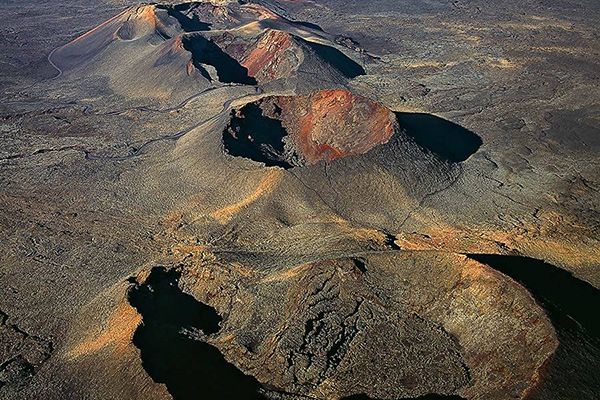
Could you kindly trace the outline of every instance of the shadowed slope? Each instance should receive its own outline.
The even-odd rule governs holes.
[[[559,345],[552,360],[546,368],[543,379],[537,390],[532,392],[531,399],[546,399],[549,394],[554,398],[593,399],[600,391],[600,324],[597,307],[600,303],[600,291],[589,284],[576,278],[570,273],[539,260],[526,257],[497,255],[471,254],[469,257],[490,266],[520,282],[530,291],[540,305],[545,309],[557,332]]]
[[[405,113],[397,112],[396,115],[401,126],[405,129],[407,134],[413,138],[420,146],[429,150],[437,155],[441,158],[451,162],[460,162],[464,161],[477,151],[482,144],[481,138],[472,132],[456,124],[430,114],[418,113]]]
[[[164,383],[175,400],[197,399],[199,395],[204,399],[264,399],[258,394],[259,384],[255,379],[245,375],[234,366],[226,361],[218,349],[206,343],[193,338],[201,333],[208,335],[218,332],[221,319],[215,309],[197,301],[191,296],[180,291],[178,287],[179,272],[156,266],[144,283],[133,286],[129,292],[129,301],[143,317],[143,322],[134,335],[133,342],[140,350],[143,366],[155,382]]]
[[[95,82],[104,81],[108,83],[101,88],[131,98],[154,98],[166,101],[182,101],[191,95],[209,87],[209,74],[202,68],[196,68],[193,62],[192,54],[184,48],[184,38],[181,27],[176,19],[168,15],[166,10],[153,5],[144,5],[130,8],[114,18],[58,49],[51,56],[51,61],[70,79],[83,79]]]
[[[199,15],[191,12],[191,17],[189,11],[192,7],[194,3],[183,3],[171,7],[163,5],[157,6],[161,8],[167,10],[168,14],[172,16],[178,20],[183,30],[187,32],[206,31],[210,30],[210,23],[207,23],[200,21]]]
[[[236,83],[252,85],[257,84],[256,79],[248,75],[248,69],[243,66],[236,60],[222,50],[217,45],[201,36],[197,35],[191,37],[187,37],[183,42],[183,47],[192,54],[193,61],[197,69],[204,69],[201,64],[208,64],[212,66],[216,69],[218,76],[220,82],[227,83]]]
[[[111,89],[119,94],[134,97],[160,97],[165,101],[184,93],[188,95],[206,88],[213,81],[251,85],[266,84],[276,80],[280,86],[294,87],[301,86],[314,90],[323,81],[341,84],[365,72],[361,66],[332,45],[314,43],[301,38],[311,36],[315,29],[288,20],[260,5],[243,3],[232,3],[225,5],[215,5],[208,3],[187,3],[174,6],[147,4],[132,7],[56,50],[50,56],[50,60],[61,72],[75,73],[75,77],[108,78]],[[165,52],[171,52],[174,56],[156,61]],[[216,74],[207,65],[214,67]]]
[[[252,103],[245,106],[238,112],[234,112],[230,123],[223,135],[223,142],[226,150],[230,155],[248,158],[263,163],[267,166],[277,166],[290,169],[297,158],[291,150],[286,152],[284,140],[287,134],[280,121],[263,115],[261,108]]]
[[[254,32],[249,36],[240,32],[221,34],[210,37],[217,45],[247,68],[250,76],[255,77],[257,81],[263,84],[278,79],[303,76],[303,80],[318,78],[320,80],[342,83],[357,76],[365,73],[361,66],[333,46],[311,42],[284,30],[290,26],[281,23],[273,25],[263,21],[248,30]]]
[[[309,41],[304,41],[317,55],[337,69],[345,76],[348,78],[354,78],[360,75],[365,75],[365,71],[362,66],[361,66],[353,60],[348,57],[340,51],[333,47]]]

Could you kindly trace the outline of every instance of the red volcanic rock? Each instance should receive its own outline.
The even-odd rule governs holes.
[[[152,32],[163,23],[157,18],[155,7],[149,6],[143,6],[136,10],[132,10],[128,13],[127,18],[121,25],[115,34],[119,39],[126,40],[133,40],[148,34]]]
[[[344,90],[324,90],[311,95],[298,98],[288,98],[280,103],[285,115],[287,109],[292,111],[293,120],[297,118],[297,127],[298,131],[296,139],[298,147],[308,163],[314,163],[321,160],[330,161],[334,158],[365,153],[375,146],[387,142],[396,131],[398,126],[395,116],[390,110],[361,96],[356,95]],[[287,101],[289,106],[284,106]]]
[[[251,48],[249,48],[241,58],[240,62],[244,67],[248,68],[248,74],[259,81],[265,81],[277,79],[285,76],[290,69],[294,68],[294,64],[297,60],[293,52],[287,51],[294,46],[291,35],[282,31],[272,30],[268,30],[259,37]]]
[[[265,102],[272,101],[281,111],[281,119],[286,130],[291,133],[298,151],[302,154],[307,163],[311,164],[323,160],[329,162],[335,158],[366,153],[375,146],[388,142],[391,137],[399,128],[394,114],[386,108],[374,102],[345,90],[324,90],[305,96],[296,96],[276,97]]]
[[[245,37],[235,32],[227,32],[214,36],[210,36],[210,40],[216,44],[231,57],[238,61],[240,65],[247,69],[248,75],[254,78],[260,83],[264,84],[278,79],[291,77],[297,74],[299,70],[313,71],[321,71],[322,79],[343,82],[344,78],[336,68],[318,56],[304,40],[285,31],[274,29],[261,29],[257,36]]]
[[[51,55],[51,62],[62,71],[69,72],[76,70],[85,75],[98,74],[110,78],[116,88],[135,81],[135,92],[140,92],[142,87],[155,86],[142,80],[144,76],[166,83],[155,93],[144,93],[150,97],[173,97],[169,86],[178,88],[174,91],[189,94],[205,87],[213,80],[203,66],[210,65],[217,71],[218,80],[223,83],[264,84],[279,80],[279,84],[302,84],[314,89],[321,80],[342,84],[365,71],[361,67],[331,44],[311,42],[302,38],[302,27],[261,6],[235,3],[220,5],[208,3],[185,3],[177,6],[157,5],[141,5],[132,7],[69,43],[55,50]],[[175,77],[193,76],[193,80],[178,81]]]
[[[379,104],[345,90],[322,90],[309,95],[295,96],[277,96],[267,97],[233,112],[232,121],[225,133],[225,146],[231,154],[243,156],[272,165],[280,165],[284,161],[290,166],[316,163],[320,161],[330,162],[336,158],[366,153],[374,147],[388,142],[393,134],[400,129],[394,113]],[[250,137],[254,139],[244,144],[237,142],[232,144],[230,135],[235,139]],[[273,132],[261,132],[270,127]],[[227,134],[234,129],[237,135]],[[277,160],[277,163],[269,164],[269,160]],[[264,147],[270,149],[259,154]]]
[[[230,31],[214,35],[207,34],[208,38],[241,65],[248,70],[248,74],[262,84],[283,78],[288,78],[302,76],[303,82],[317,76],[320,80],[341,83],[364,73],[363,68],[333,46],[320,43],[311,42],[284,30],[268,28],[263,28],[258,25],[249,24],[248,30]]]

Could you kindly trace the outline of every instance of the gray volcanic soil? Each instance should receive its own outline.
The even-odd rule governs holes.
[[[529,2],[437,1],[271,1],[138,5],[125,1],[14,1],[0,4],[0,85],[0,136],[0,397],[10,399],[193,399],[350,399],[455,398],[478,399],[595,399],[600,397],[600,330],[593,312],[599,302],[600,272],[599,154],[600,146],[600,6],[594,1]]]

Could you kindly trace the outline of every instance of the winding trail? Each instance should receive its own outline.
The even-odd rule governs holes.
[[[84,106],[83,114],[87,116],[111,116],[120,115],[133,110],[146,112],[163,113],[168,113],[182,109],[189,103],[199,97],[212,91],[226,87],[234,86],[236,85],[225,85],[223,86],[214,86],[192,95],[175,106],[163,109],[152,108],[148,106],[142,106],[130,107],[119,110],[106,112],[104,113],[93,112],[93,104],[89,103],[85,103],[81,104],[76,101],[72,101],[60,103],[54,103],[43,100],[28,100],[20,101],[18,100],[5,102],[4,105],[39,105],[43,104],[48,106],[55,107]],[[263,90],[258,88],[257,88],[257,90]]]
[[[48,54],[47,59],[50,64],[58,71],[57,75],[51,78],[45,79],[41,81],[35,83],[39,83],[48,80],[55,80],[59,78],[63,75],[63,70],[58,67],[52,60],[51,58],[54,53],[63,47],[65,46],[63,45],[60,46],[55,48]]]
[[[190,102],[203,95],[218,89],[230,86],[228,85],[226,86],[214,86],[206,89],[191,96],[187,98],[177,105],[169,108],[163,109],[157,109],[145,106],[131,107],[120,110],[103,113],[98,113],[92,112],[93,106],[92,104],[86,104],[83,111],[84,115],[91,116],[89,115],[106,116],[120,115],[133,110],[146,112],[165,113],[169,113],[183,108]]]
[[[164,141],[175,141],[184,136],[188,133],[210,122],[219,118],[229,111],[231,104],[235,101],[248,97],[259,95],[263,93],[262,89],[256,86],[255,93],[247,94],[225,101],[222,106],[222,110],[218,113],[192,126],[172,135],[165,135],[157,138],[151,139],[142,144],[136,151],[131,154],[124,156],[97,156],[86,150],[84,152],[87,160],[99,160],[122,161],[141,155],[147,147],[154,143]],[[191,100],[214,90],[216,88],[210,88],[185,100],[176,107],[164,110],[152,110],[155,112],[169,112],[185,106]]]
[[[85,158],[89,160],[122,161],[141,155],[151,144],[162,141],[175,141],[190,132],[222,116],[228,111],[233,102],[247,97],[259,95],[263,93],[263,89],[255,85],[255,92],[230,99],[223,103],[222,110],[218,113],[190,127],[171,135],[166,135],[151,139],[145,142],[131,154],[120,156],[103,156],[95,155],[90,151],[79,145],[69,146],[60,149],[60,151],[67,150],[76,150],[81,151],[85,154]],[[146,106],[132,107],[104,113],[96,113],[92,112],[93,105],[89,103],[83,105],[84,107],[83,114],[87,116],[113,116],[120,115],[133,110],[165,114],[182,109],[192,101],[218,89],[246,85],[226,85],[210,87],[188,97],[178,104],[169,108],[159,109]],[[54,104],[43,101],[45,100],[35,101],[11,101],[4,104],[18,104],[29,105],[50,104],[54,107],[59,106],[71,106],[80,105],[76,101]],[[42,149],[28,155],[21,154],[8,156],[0,159],[1,160],[6,160],[31,156],[57,150],[53,149]],[[58,72],[57,76],[42,81],[52,80],[56,79],[62,76],[63,72],[50,58],[58,50],[63,46],[54,49],[47,57],[49,62]],[[43,82],[41,81],[33,84],[32,86],[38,83]]]
[[[242,95],[228,100],[223,103],[221,111],[216,114],[172,135],[166,135],[151,139],[145,142],[137,149],[133,153],[122,156],[106,156],[94,155],[92,152],[81,145],[64,146],[59,148],[49,148],[39,149],[29,154],[15,154],[0,158],[0,161],[29,157],[44,153],[71,150],[83,152],[87,160],[114,161],[124,161],[140,155],[152,144],[163,141],[175,141],[184,136],[188,133],[200,127],[221,117],[226,113],[230,111],[231,104],[236,101],[247,97],[256,96],[262,94],[263,90],[259,87],[255,87],[255,92]],[[213,91],[218,88],[213,87],[205,90],[188,98],[178,105],[170,108],[161,110],[147,109],[148,111],[155,112],[165,113],[182,108],[192,100]],[[114,113],[126,111],[118,111],[108,115],[115,115]],[[97,115],[87,113],[85,115]]]

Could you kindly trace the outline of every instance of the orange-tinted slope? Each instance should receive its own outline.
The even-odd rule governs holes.
[[[72,69],[92,59],[115,41],[131,41],[152,35],[156,35],[165,38],[167,31],[173,31],[174,27],[168,26],[167,14],[162,13],[152,5],[133,6],[55,51],[53,55],[53,62],[63,70]]]
[[[52,63],[62,72],[76,71],[88,77],[109,77],[111,88],[124,93],[121,88],[133,83],[135,95],[166,98],[173,97],[172,86],[178,92],[194,91],[215,80],[205,68],[205,64],[215,67],[220,83],[265,84],[275,81],[290,85],[304,84],[313,90],[321,80],[344,85],[347,80],[364,73],[362,67],[335,47],[333,43],[316,43],[302,38],[311,33],[303,32],[304,28],[258,5],[232,3],[225,5],[215,5],[207,3],[186,3],[175,6],[149,4],[133,6],[69,43],[57,49],[50,55]],[[168,57],[161,57],[170,50],[177,50]],[[193,80],[184,78],[193,75]]]

